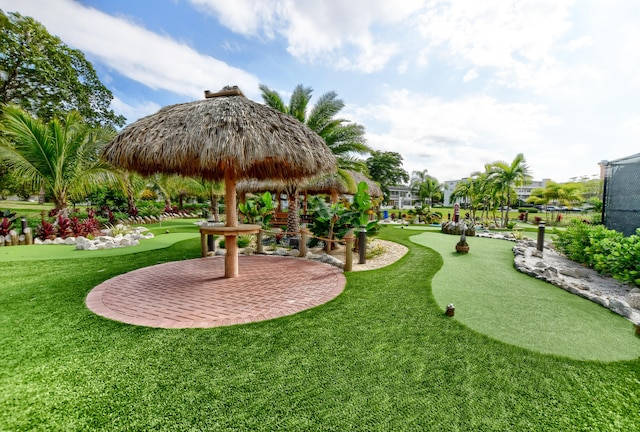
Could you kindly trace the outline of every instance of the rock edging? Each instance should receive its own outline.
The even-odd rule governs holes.
[[[542,254],[538,251],[536,242],[532,240],[521,240],[513,248],[515,268],[521,272],[550,283],[569,292],[594,302],[630,320],[636,325],[640,325],[640,289],[620,282],[612,278],[603,276],[594,270],[580,265],[570,260],[551,248],[545,247]]]

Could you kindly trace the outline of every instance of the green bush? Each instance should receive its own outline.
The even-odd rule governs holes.
[[[538,209],[534,207],[524,207],[518,209],[518,212],[523,213],[523,212],[530,213],[538,213]]]
[[[236,237],[236,243],[239,248],[244,248],[248,247],[251,243],[253,238],[249,235],[241,235]],[[219,247],[224,249],[226,244],[224,238],[222,238],[219,242]]]
[[[602,274],[609,275],[623,282],[631,283],[640,286],[640,229],[637,230],[635,235],[625,237],[622,233],[607,229],[601,225],[590,225],[584,222],[575,220],[569,226],[565,232],[557,232],[554,242],[558,249],[570,259],[594,269]]]

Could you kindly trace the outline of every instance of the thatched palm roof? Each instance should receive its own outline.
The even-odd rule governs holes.
[[[368,192],[370,196],[375,197],[383,196],[380,186],[375,182],[359,172],[350,170],[338,170],[338,172],[310,178],[298,183],[298,190],[311,194],[338,194],[342,195],[355,194],[358,184],[363,181],[368,184]],[[286,182],[275,180],[268,180],[262,181],[252,179],[239,182],[237,186],[238,192],[245,193],[284,190],[288,186]]]
[[[336,164],[334,156],[321,137],[295,118],[243,97],[240,92],[225,92],[229,95],[164,107],[156,113],[134,122],[121,131],[103,150],[103,158],[117,166],[136,171],[144,175],[160,172],[202,177],[213,180],[223,180],[228,167],[234,171],[237,179],[245,178],[272,179],[308,177],[335,170]]]
[[[363,174],[357,171],[347,170],[353,179],[356,185],[361,182],[365,182],[368,186],[368,194],[372,197],[381,197],[383,194],[380,185],[376,182],[367,177]]]
[[[335,157],[322,138],[301,122],[290,116],[245,98],[238,88],[229,87],[216,94],[205,92],[206,100],[168,106],[127,126],[103,149],[102,157],[114,165],[146,175],[157,173],[172,173],[225,181],[225,200],[226,226],[236,230],[224,230],[228,250],[225,259],[225,277],[236,277],[238,273],[238,264],[236,236],[239,232],[236,208],[236,180],[246,178],[271,179],[288,179],[309,177],[334,171],[336,167]]]

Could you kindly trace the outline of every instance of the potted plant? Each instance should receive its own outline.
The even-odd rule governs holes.
[[[469,245],[466,240],[466,225],[462,222],[461,228],[461,232],[460,241],[456,244],[455,248],[458,253],[464,254],[468,253],[469,249]]]

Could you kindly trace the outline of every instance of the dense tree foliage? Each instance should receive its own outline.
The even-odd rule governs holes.
[[[114,96],[99,80],[93,67],[81,51],[69,47],[57,37],[50,34],[43,25],[29,17],[24,17],[16,13],[5,14],[0,10],[0,104],[16,104],[43,121],[48,122],[56,116],[61,117],[74,110],[79,112],[85,122],[92,126],[114,127],[124,125],[125,118],[114,113],[109,107]]]
[[[382,190],[386,201],[388,202],[389,194],[389,186],[396,185],[408,182],[410,178],[408,173],[402,167],[402,156],[396,152],[372,151],[370,157],[365,161],[371,178],[380,184]]]

